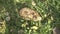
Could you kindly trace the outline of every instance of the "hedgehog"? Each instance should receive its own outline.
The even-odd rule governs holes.
[[[22,8],[19,12],[20,15],[23,19],[28,20],[39,21],[42,19],[40,15],[39,16],[38,12],[26,7],[24,8]]]

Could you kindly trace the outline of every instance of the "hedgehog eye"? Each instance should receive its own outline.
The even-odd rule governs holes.
[[[26,10],[25,13],[28,13]]]
[[[38,17],[35,15],[32,17],[35,19]]]
[[[34,13],[30,13],[33,15],[34,15]]]

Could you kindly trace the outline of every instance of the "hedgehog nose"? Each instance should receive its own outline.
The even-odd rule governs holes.
[[[37,17],[37,20],[42,20],[42,18],[41,17]]]

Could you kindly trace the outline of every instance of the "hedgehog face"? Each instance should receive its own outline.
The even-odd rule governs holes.
[[[41,18],[37,12],[29,8],[22,8],[19,13],[20,13],[20,16],[25,19],[28,20],[32,20],[36,21],[41,20]]]

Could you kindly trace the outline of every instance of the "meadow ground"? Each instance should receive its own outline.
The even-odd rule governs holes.
[[[0,0],[0,34],[53,34],[53,32],[57,33],[54,31],[54,28],[57,28],[57,30],[60,30],[60,0]],[[28,18],[24,16],[26,15],[23,16],[25,17],[21,17],[19,12],[21,12],[19,11],[23,8],[25,7],[29,8],[29,10],[27,9],[29,12],[31,8],[32,9],[31,13],[33,10],[36,11],[36,14],[38,13],[41,18],[41,21],[39,18],[38,20],[40,21],[34,21],[33,17],[32,19],[31,16],[27,15],[29,16],[29,19],[31,18],[31,20],[28,20],[22,18]],[[38,17],[38,15],[35,16],[37,16],[38,19]],[[59,32],[58,31],[58,33],[59,33]]]

